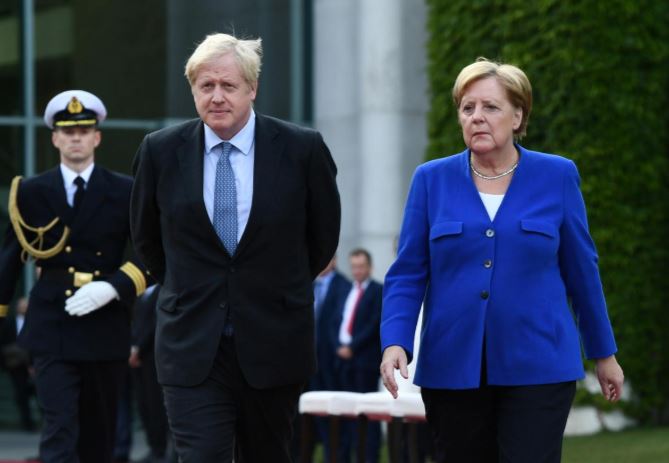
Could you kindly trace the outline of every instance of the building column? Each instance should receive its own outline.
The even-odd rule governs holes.
[[[338,183],[342,198],[342,232],[339,255],[343,260],[352,248],[362,246],[370,251],[374,259],[374,277],[381,280],[394,258],[394,242],[399,230],[408,186],[414,169],[423,159],[427,142],[425,117],[427,110],[425,63],[425,7],[422,0],[314,0],[315,126],[322,132],[339,168]],[[345,271],[349,268],[343,261],[340,266]]]

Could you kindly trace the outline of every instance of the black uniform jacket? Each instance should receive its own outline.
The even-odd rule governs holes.
[[[134,185],[131,202],[132,234],[137,253],[162,286],[157,305],[156,358],[160,383],[188,387],[201,383],[209,374],[218,350],[226,318],[232,318],[237,356],[243,374],[251,386],[258,388],[268,388],[307,381],[316,368],[312,282],[316,275],[325,267],[336,250],[340,226],[340,201],[335,179],[336,168],[329,151],[318,132],[258,114],[256,118],[253,196],[249,220],[234,255],[230,256],[219,239],[207,214],[203,198],[203,159],[204,147],[203,122],[195,120],[149,134],[140,146],[136,160]]]
[[[83,202],[76,216],[67,202],[62,175],[58,167],[21,182],[17,198],[18,209],[26,224],[34,227],[47,225],[56,217],[60,218],[57,224],[45,234],[42,249],[51,248],[62,236],[64,224],[72,230],[63,250],[52,257],[35,261],[42,273],[31,291],[25,325],[18,341],[33,354],[48,354],[64,360],[77,361],[126,359],[129,355],[130,337],[130,309],[137,294],[145,290],[146,282],[143,267],[133,259],[123,264],[125,254],[129,246],[129,202],[132,179],[96,165],[89,180]],[[75,272],[93,273],[95,280],[105,280],[114,286],[120,297],[101,308],[81,317],[69,315],[64,309],[66,299],[77,290],[74,281]],[[0,304],[9,304],[22,270],[22,250],[11,223],[7,229],[0,253]],[[36,235],[28,231],[26,237],[30,243]]]

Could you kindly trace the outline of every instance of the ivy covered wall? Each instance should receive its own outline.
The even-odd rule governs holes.
[[[530,149],[561,154],[574,160],[579,168],[592,232],[600,254],[600,268],[619,350],[618,357],[638,399],[632,403],[638,416],[651,422],[669,421],[669,213],[669,3],[650,0],[582,0],[576,3],[554,0],[521,1],[426,0],[429,8],[429,77],[431,92],[428,159],[460,152],[464,146],[451,98],[452,85],[460,69],[480,56],[517,65],[525,71],[533,85],[534,105],[526,137],[521,144]]]

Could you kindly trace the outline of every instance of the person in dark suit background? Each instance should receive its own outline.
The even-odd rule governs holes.
[[[0,367],[6,370],[11,380],[14,391],[15,402],[20,416],[22,429],[26,431],[33,431],[35,427],[35,421],[32,415],[30,399],[36,393],[30,371],[30,357],[28,352],[17,344],[17,338],[23,327],[28,306],[28,301],[27,297],[20,297],[15,304],[15,315],[7,317],[6,323],[0,329]]]
[[[291,426],[300,392],[316,368],[312,282],[333,256],[339,239],[340,205],[335,178],[337,168],[319,132],[256,113],[252,108],[258,86],[261,51],[261,40],[241,40],[226,34],[212,34],[199,45],[186,63],[186,73],[200,118],[147,135],[139,148],[133,168],[136,174],[131,201],[131,226],[136,250],[162,287],[157,302],[156,363],[177,452],[184,463],[210,461],[231,462],[234,442],[235,462],[289,462]]]
[[[40,270],[38,280],[30,292],[29,305],[24,326],[19,336],[19,344],[32,354],[37,393],[44,420],[39,454],[44,463],[71,461],[86,463],[111,463],[119,388],[130,345],[130,309],[137,295],[144,291],[146,284],[142,266],[133,259],[124,262],[129,242],[129,204],[132,181],[130,177],[107,170],[94,162],[95,150],[102,140],[98,125],[106,118],[106,108],[98,97],[83,90],[70,90],[56,95],[47,105],[44,116],[47,126],[52,128],[52,142],[60,154],[60,166],[23,181],[18,176],[13,180],[9,200],[10,221],[0,253],[0,304],[6,304],[12,297],[23,263],[31,256]]]
[[[148,287],[144,294],[137,299],[134,308],[131,351],[129,359],[129,364],[132,369],[133,384],[136,395],[138,412],[144,429],[150,452],[137,463],[165,463],[168,443],[168,425],[162,390],[158,382],[155,363],[154,349],[156,318],[156,305],[161,285],[156,284]]]
[[[335,390],[342,386],[337,377],[335,366],[337,362],[336,350],[339,344],[332,334],[332,327],[337,324],[337,319],[340,315],[352,286],[352,282],[336,269],[336,261],[334,257],[326,268],[318,276],[314,282],[314,287],[316,330],[316,345],[318,364],[318,371],[311,379],[309,383],[310,390]]]
[[[337,348],[336,352],[338,359],[337,374],[339,381],[339,389],[357,392],[374,392],[378,390],[379,378],[379,365],[381,357],[379,327],[381,315],[382,285],[371,278],[372,268],[372,259],[370,253],[363,249],[354,249],[349,256],[353,284],[337,317],[332,325],[331,332],[336,336]],[[369,422],[366,455],[366,463],[375,463],[379,460],[380,437],[380,425],[376,422]],[[348,426],[341,434],[342,447],[350,446],[353,441],[352,434],[356,434],[353,427]]]
[[[329,264],[317,277],[314,281],[314,306],[316,325],[316,346],[318,369],[309,381],[307,389],[312,391],[325,390],[335,390],[341,386],[336,373],[337,358],[336,351],[338,344],[332,333],[332,328],[341,312],[351,287],[351,282],[342,274],[336,268],[337,259],[333,257]],[[327,418],[315,416],[313,421],[316,431],[317,440],[321,442],[324,448],[323,455],[329,455],[329,423]],[[304,425],[300,420],[296,420],[297,425]],[[293,447],[297,450],[300,446],[296,445]],[[313,451],[313,448],[306,451]]]

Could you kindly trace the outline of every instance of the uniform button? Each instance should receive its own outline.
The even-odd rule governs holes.
[[[99,270],[95,270],[94,273],[94,274],[96,277],[101,275],[101,272]]]
[[[223,310],[224,309],[226,308],[226,303],[220,303],[219,306],[219,308]]]
[[[492,229],[487,229],[485,233],[487,237],[494,237],[495,233],[496,232]]]
[[[481,290],[480,296],[482,299],[487,300],[489,297],[489,292],[485,290],[483,290],[482,292]]]
[[[72,273],[71,274],[75,272],[75,268],[73,267],[69,267],[68,269],[68,273]]]
[[[102,254],[102,252],[101,251],[97,251],[96,254],[96,256],[101,256]]]
[[[69,289],[65,291],[65,295],[68,297],[72,295],[72,291]]]
[[[491,268],[492,266],[492,260],[488,259],[486,259],[483,264],[485,268]]]
[[[65,252],[67,253],[71,253],[72,251],[72,247],[70,246],[66,246],[65,248]]]

